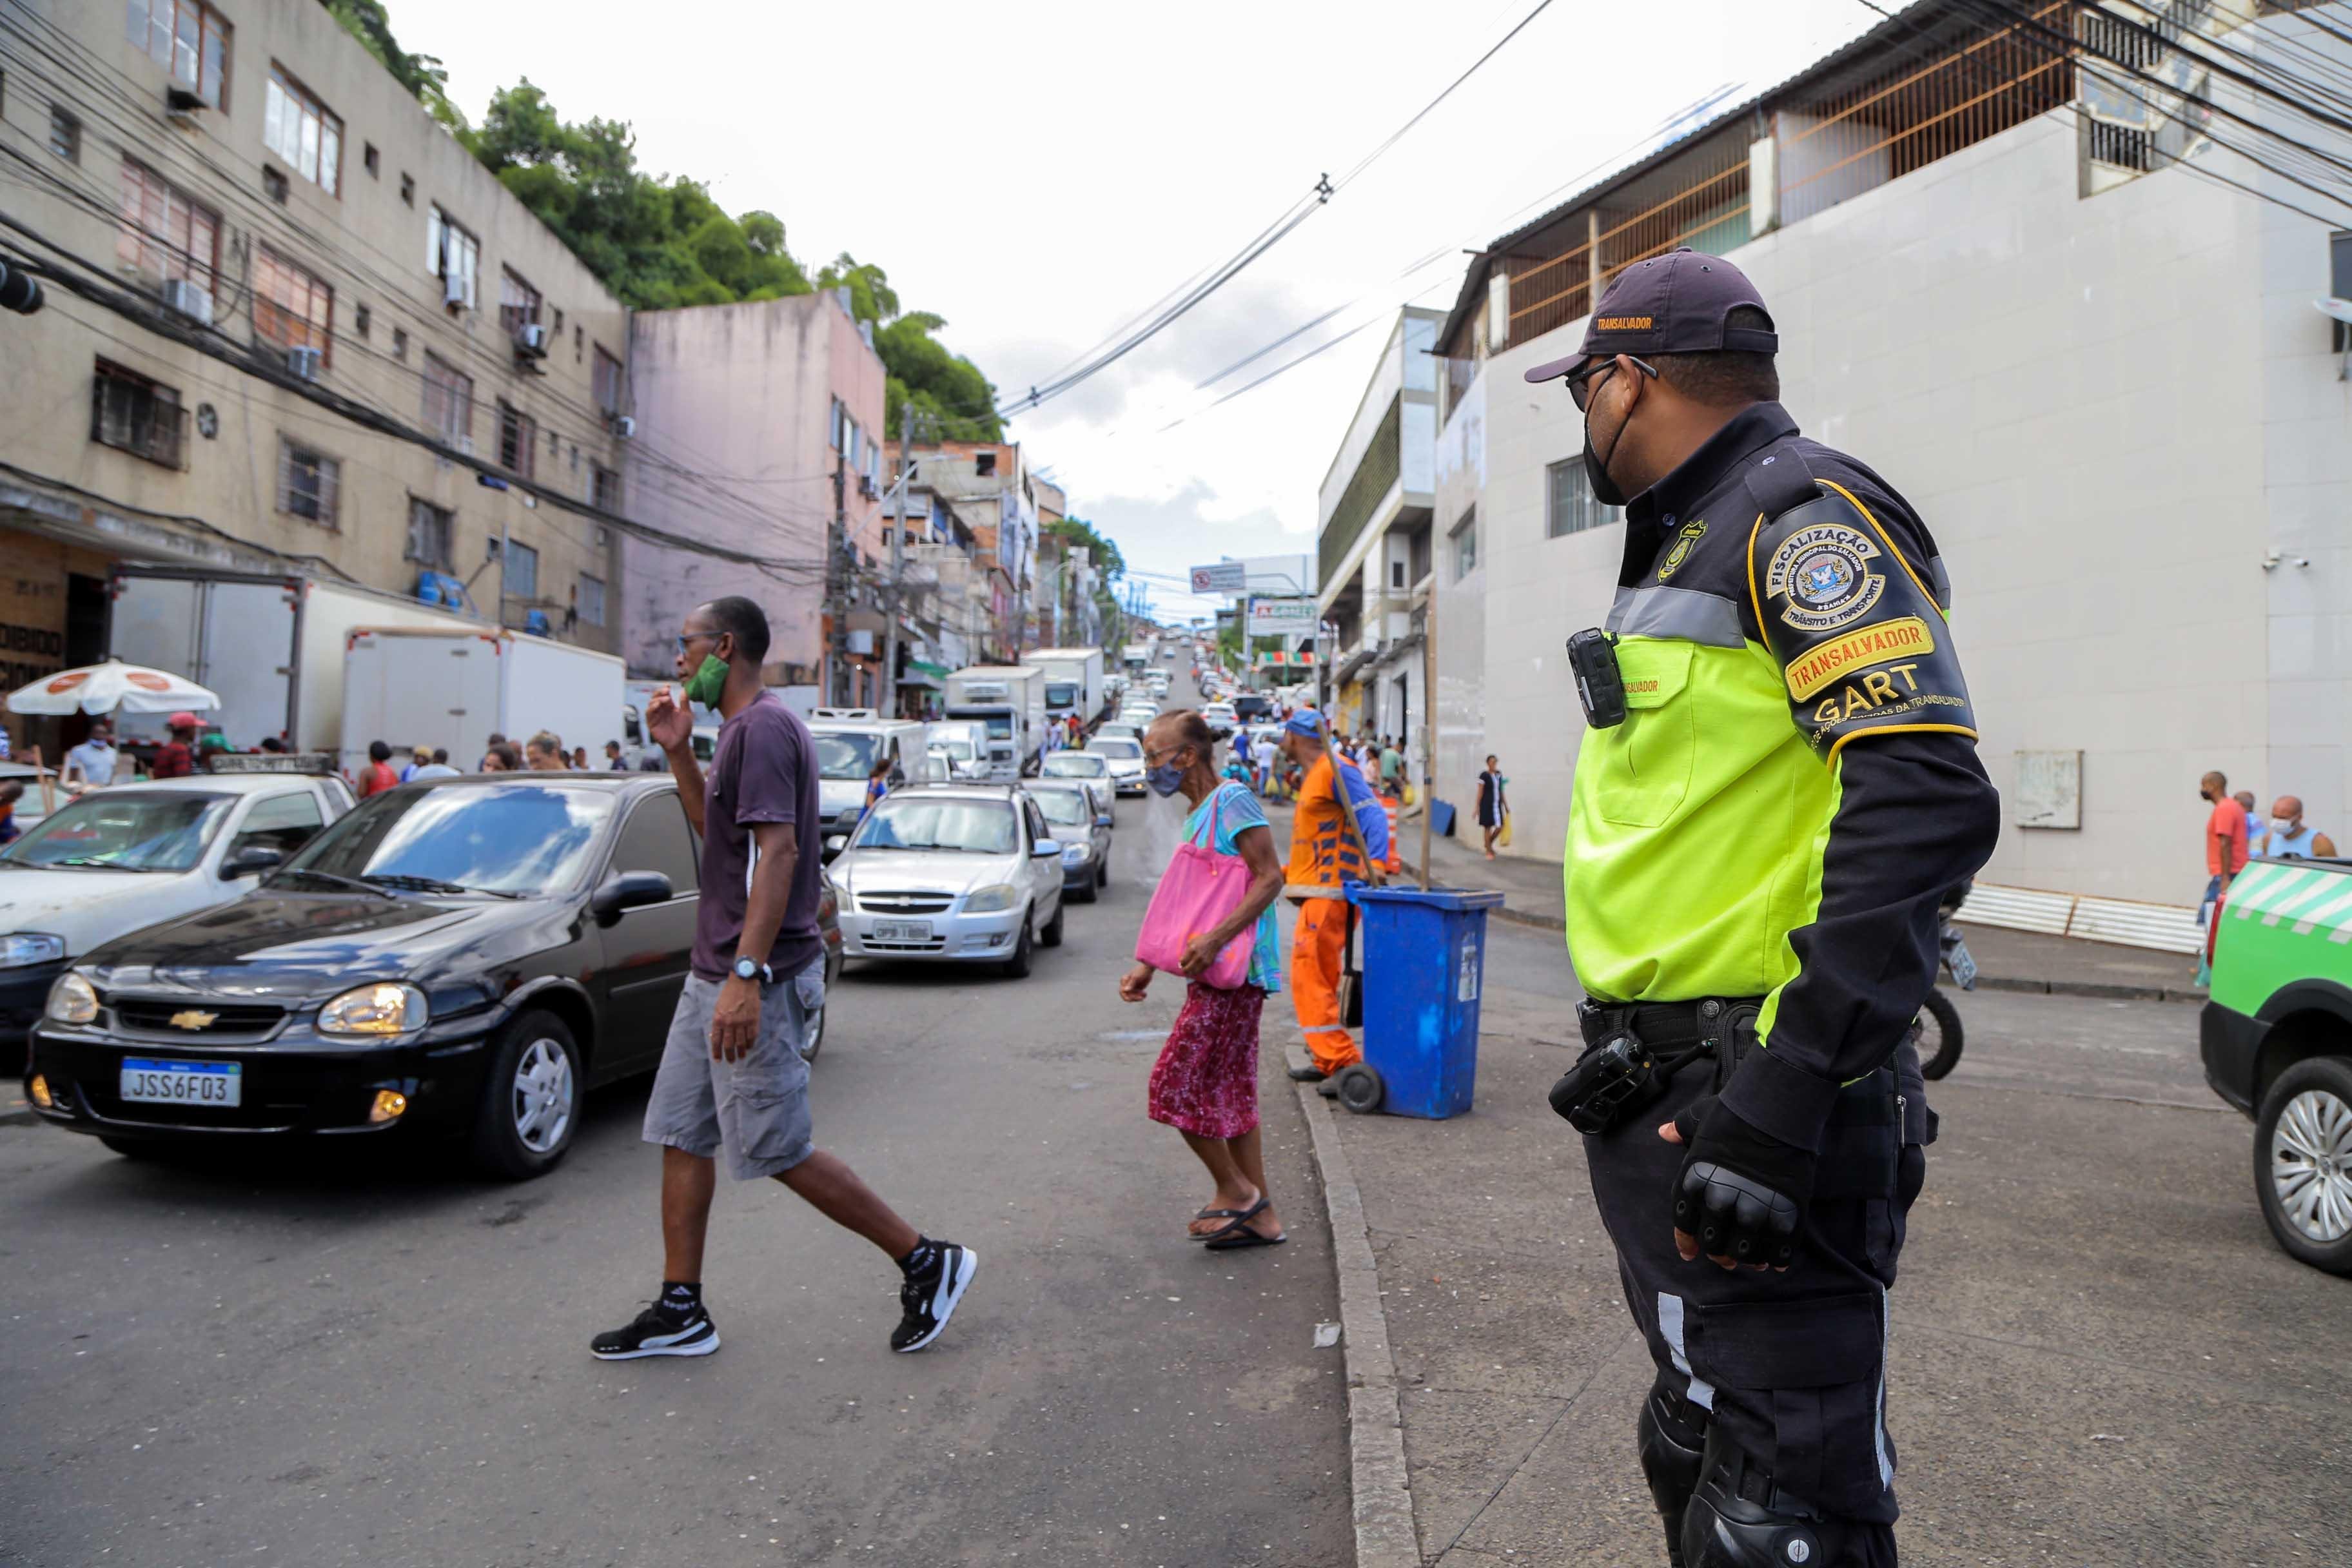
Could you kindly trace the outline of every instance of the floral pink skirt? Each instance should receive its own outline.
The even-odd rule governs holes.
[[[1189,985],[1186,998],[1151,1075],[1149,1087],[1148,1115],[1152,1120],[1197,1136],[1223,1139],[1241,1136],[1257,1127],[1257,1058],[1260,1016],[1266,992],[1249,984],[1225,991],[1195,981]]]

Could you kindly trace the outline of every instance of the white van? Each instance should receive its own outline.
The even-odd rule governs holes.
[[[928,748],[930,726],[916,721],[883,718],[876,710],[818,707],[810,714],[810,728],[816,741],[822,826],[827,851],[835,849],[863,815],[867,783],[877,760],[888,760],[887,783],[894,789],[908,784],[949,782],[949,770]]]

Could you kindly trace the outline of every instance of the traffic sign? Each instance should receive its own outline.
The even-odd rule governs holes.
[[[1198,595],[1245,594],[1248,590],[1247,569],[1244,562],[1234,561],[1191,567],[1190,574],[1192,593]]]

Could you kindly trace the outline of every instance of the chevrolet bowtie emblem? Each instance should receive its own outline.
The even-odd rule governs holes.
[[[216,1021],[219,1016],[214,1012],[194,1009],[179,1011],[171,1016],[168,1021],[172,1026],[184,1030],[198,1031],[207,1028]]]

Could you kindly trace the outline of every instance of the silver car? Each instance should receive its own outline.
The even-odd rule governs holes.
[[[1142,743],[1139,739],[1122,736],[1106,736],[1098,734],[1087,743],[1087,750],[1106,759],[1116,793],[1142,795],[1146,792],[1145,766]]]
[[[1034,948],[1059,946],[1063,933],[1064,852],[1034,800],[1015,785],[972,784],[908,786],[884,796],[859,824],[848,846],[827,868],[837,895],[845,957],[998,964],[1014,978],[1029,973]]]

